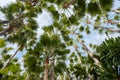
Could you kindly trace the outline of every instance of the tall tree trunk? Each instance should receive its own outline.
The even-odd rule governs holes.
[[[88,73],[89,80],[94,80],[93,76],[89,74]]]
[[[93,60],[97,66],[101,67],[100,62],[97,58],[94,58],[92,53],[91,52],[87,47],[84,43],[83,45],[83,42],[78,38],[77,34],[73,32],[72,34],[74,35],[79,42],[83,47],[84,49],[87,53]]]
[[[20,45],[19,47],[16,51],[7,61],[1,69],[0,71],[6,68],[10,62],[14,57],[17,53],[21,47]]]
[[[93,25],[94,27],[103,29],[113,32],[120,33],[120,30],[119,29],[109,28],[101,26]]]
[[[51,80],[54,80],[54,57],[51,61],[51,75],[50,73]]]
[[[45,69],[44,80],[48,80],[48,68],[49,60],[50,59],[46,58],[45,63]]]
[[[11,21],[6,20],[4,21],[0,21],[0,25],[9,23]]]
[[[27,74],[25,78],[25,80],[29,80],[29,74]]]
[[[91,25],[97,28],[99,28],[107,30],[113,32],[120,33],[120,30],[118,29],[110,28],[102,26],[100,26],[93,24],[89,21],[86,22],[86,23]],[[120,23],[119,22],[111,21],[113,20],[109,20],[106,22],[113,24],[115,24],[120,25]]]
[[[118,14],[120,14],[120,10],[111,10],[114,12]]]
[[[78,48],[76,44],[74,44],[74,47],[76,51],[75,53],[77,57],[79,64],[82,64],[81,57],[79,53],[79,52]]]

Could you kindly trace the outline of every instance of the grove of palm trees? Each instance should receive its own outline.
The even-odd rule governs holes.
[[[5,6],[0,6],[0,80],[120,80],[120,67],[119,69],[120,63],[120,5],[117,5],[117,2],[120,2],[119,0],[17,0],[14,2],[10,3]],[[42,19],[38,17],[42,15]]]

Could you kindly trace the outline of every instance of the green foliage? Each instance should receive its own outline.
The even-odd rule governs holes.
[[[78,24],[79,26],[78,18],[74,16],[70,16],[72,17],[69,17],[69,20],[71,24]]]
[[[115,0],[99,0],[101,5],[103,9],[103,10],[108,11],[110,11],[113,5],[113,1]]]
[[[117,25],[118,28],[120,28],[120,25]]]
[[[119,20],[120,18],[118,15],[115,15],[114,18],[115,20]]]
[[[106,40],[101,44],[97,47],[96,51],[100,53],[100,59],[102,66],[104,69],[104,71],[101,71],[101,74],[103,73],[105,74],[101,75],[102,77],[104,80],[103,76],[104,78],[106,75],[107,79],[120,79],[120,77],[117,73],[117,68],[120,63],[120,59],[119,56],[120,58],[119,52],[120,54],[120,45],[119,47],[120,41],[120,37],[116,37],[118,38],[110,38],[107,40]]]
[[[82,67],[82,66],[78,64],[73,67],[76,69],[74,73],[76,76],[76,77],[84,75],[85,76],[87,76],[85,70],[86,72],[85,67]]]
[[[29,56],[26,55],[25,60],[24,58],[25,65],[23,66],[27,67],[27,71],[29,72],[40,73],[41,72],[41,68],[40,70],[41,67],[37,64],[40,64],[37,62],[37,58],[31,55]],[[35,68],[34,69],[34,67],[35,67]]]
[[[87,1],[83,0],[78,0],[76,4],[75,6],[74,4],[75,14],[77,17],[83,17],[85,15],[86,7],[86,3],[85,2]]]
[[[45,46],[50,46],[52,41],[51,39],[50,41],[50,37],[46,34],[43,34],[41,37],[40,42]]]
[[[110,62],[111,63],[114,64],[114,63],[120,64],[119,62],[120,61],[120,59],[119,59],[120,55],[119,55],[120,52],[119,50],[120,49],[119,43],[120,43],[120,37],[114,39],[114,38],[110,38],[110,39],[106,40],[100,46],[97,47],[97,52],[100,52],[101,53],[100,56],[101,56],[101,60],[105,62],[107,61],[108,63]],[[113,63],[114,62],[114,63]]]
[[[84,26],[80,26],[79,30],[82,31],[84,31]]]
[[[88,25],[85,30],[87,34],[90,34],[90,30]]]
[[[18,80],[22,79],[23,80],[21,74],[20,75],[21,70],[20,65],[18,62],[17,58],[15,58],[14,60],[13,58],[13,62],[12,60],[7,67],[8,68],[3,69],[5,70],[0,71],[0,79],[3,80],[7,80],[5,79],[9,80],[13,80],[14,79]],[[3,53],[2,54],[0,62],[0,66],[2,69],[3,63],[4,62],[10,58],[10,55]]]
[[[88,13],[89,13],[94,16],[97,14],[101,14],[101,11],[98,4],[96,3],[90,2],[88,5]]]
[[[38,27],[38,25],[35,19],[31,18],[28,18],[27,22],[28,22],[27,26],[24,28],[27,28],[31,30],[32,32],[32,30],[36,30]]]
[[[61,33],[64,40],[65,41],[69,41],[70,40],[69,33],[70,35],[70,31],[68,30],[62,30]]]
[[[55,69],[56,73],[63,74],[64,71],[66,67],[66,64],[64,62],[60,62],[56,64]]]
[[[0,38],[0,48],[5,47],[6,43],[5,43],[4,39]]]
[[[7,6],[0,9],[0,11],[2,11],[5,15],[5,17],[9,20],[13,20],[14,19],[14,15],[17,16],[15,15],[19,15],[19,14],[24,12],[25,11],[25,7],[22,3],[18,2],[17,3],[13,3],[8,5]],[[17,12],[17,13],[16,14],[16,12]]]

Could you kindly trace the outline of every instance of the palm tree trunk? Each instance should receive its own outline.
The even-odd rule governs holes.
[[[54,57],[51,62],[51,74],[50,77],[51,75],[51,80],[54,80]]]
[[[75,53],[76,53],[79,64],[81,64],[82,63],[81,58],[81,56],[79,54],[79,50],[76,48],[78,48],[77,45],[74,45],[74,47],[76,51]]]
[[[9,23],[11,21],[6,20],[4,21],[0,21],[0,25]]]
[[[19,47],[16,51],[7,61],[1,69],[0,71],[6,68],[10,62],[14,57],[17,53],[21,47],[20,45]]]
[[[79,42],[83,47],[87,53],[94,61],[96,65],[100,67],[101,65],[100,66],[100,61],[96,58],[94,58],[92,53],[91,52],[87,47],[84,43],[83,45],[83,42],[78,38],[77,33],[76,35],[73,31],[72,35],[73,34]]]
[[[89,74],[88,73],[89,80],[94,80],[93,76],[92,76]]]
[[[111,10],[114,12],[118,14],[120,14],[120,10]]]
[[[120,33],[120,30],[118,29],[109,28],[101,26],[93,25],[94,27],[103,29],[113,32]]]
[[[95,27],[98,28],[104,29],[112,32],[120,33],[120,30],[118,29],[110,28],[102,26],[95,25],[93,24],[89,21],[87,21],[87,24],[90,24]],[[120,25],[120,23],[119,22],[111,21],[113,20],[108,20],[108,23]]]
[[[27,74],[25,78],[25,80],[29,80],[29,74]]]
[[[50,59],[46,58],[45,63],[45,71],[44,80],[48,80],[48,68],[49,60]]]

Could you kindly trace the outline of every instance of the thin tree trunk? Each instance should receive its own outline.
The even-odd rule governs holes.
[[[14,57],[17,53],[21,47],[20,45],[19,47],[16,51],[7,61],[1,69],[2,70],[6,68],[10,62]]]
[[[82,63],[81,59],[81,55],[80,57],[79,52],[77,48],[77,45],[74,45],[74,47],[76,50],[76,52],[75,52],[77,56],[79,64],[80,63],[81,64]]]
[[[14,29],[12,28],[8,28],[0,32],[0,36],[5,35],[7,34],[5,33],[12,31]]]
[[[51,62],[51,74],[50,77],[51,75],[51,80],[54,80],[54,57]]]
[[[48,68],[49,60],[50,59],[46,58],[45,63],[45,71],[44,80],[48,80]]]
[[[109,31],[114,32],[120,33],[120,30],[111,28],[109,28],[101,26],[93,25],[94,27],[104,29]]]
[[[7,21],[0,21],[0,26],[2,24],[6,24],[10,22],[11,21],[5,20]]]
[[[94,61],[96,65],[100,67],[100,61],[96,58],[94,58],[92,53],[91,52],[87,47],[87,46],[83,44],[83,43],[73,31],[72,35],[73,34],[79,42],[83,47],[87,53]]]
[[[106,22],[113,24],[115,24],[120,25],[120,22],[111,20],[109,20]]]
[[[89,74],[88,75],[89,80],[94,80],[93,76]]]
[[[114,12],[118,14],[120,14],[120,10],[111,10]]]
[[[99,28],[107,30],[113,32],[120,33],[120,29],[109,28],[102,26],[95,25],[93,24],[89,21],[87,21],[87,24],[89,24],[97,28]],[[111,21],[113,20],[108,20],[108,23],[115,24],[116,24],[120,25],[120,23],[119,22]]]
[[[75,53],[77,57],[79,64],[81,64],[82,63],[80,54],[79,53],[78,47],[76,43],[73,44],[75,45],[73,45],[76,51]]]
[[[27,74],[25,78],[25,80],[29,80],[29,74]]]

